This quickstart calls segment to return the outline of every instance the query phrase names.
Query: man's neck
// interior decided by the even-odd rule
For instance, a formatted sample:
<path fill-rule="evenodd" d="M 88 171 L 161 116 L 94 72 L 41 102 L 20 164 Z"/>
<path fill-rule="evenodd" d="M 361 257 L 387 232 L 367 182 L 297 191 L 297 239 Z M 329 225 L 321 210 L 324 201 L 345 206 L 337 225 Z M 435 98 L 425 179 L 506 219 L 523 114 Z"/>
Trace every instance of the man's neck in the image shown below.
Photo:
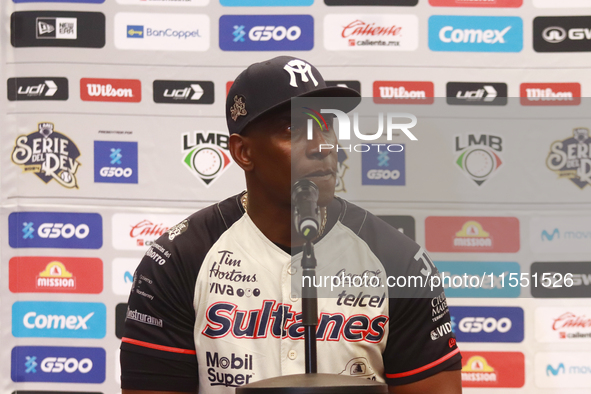
<path fill-rule="evenodd" d="M 272 242 L 289 247 L 292 246 L 292 225 L 291 214 L 292 216 L 291 204 L 287 204 L 281 205 L 274 202 L 270 201 L 266 195 L 260 195 L 255 192 L 249 191 L 247 201 L 247 213 L 259 230 Z"/>

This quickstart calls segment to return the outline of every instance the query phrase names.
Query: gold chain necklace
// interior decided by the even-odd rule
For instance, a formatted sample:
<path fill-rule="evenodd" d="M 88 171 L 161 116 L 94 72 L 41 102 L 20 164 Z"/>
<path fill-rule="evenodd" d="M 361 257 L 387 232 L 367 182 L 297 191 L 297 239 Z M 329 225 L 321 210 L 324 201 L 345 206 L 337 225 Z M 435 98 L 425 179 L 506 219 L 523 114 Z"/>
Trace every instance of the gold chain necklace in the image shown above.
<path fill-rule="evenodd" d="M 325 207 L 321 207 L 322 220 L 318 234 L 314 239 L 315 240 L 319 238 L 323 235 L 326 226 L 327 220 L 327 210 Z M 247 201 L 248 203 L 247 191 L 241 198 L 241 202 L 245 212 L 247 212 Z"/>

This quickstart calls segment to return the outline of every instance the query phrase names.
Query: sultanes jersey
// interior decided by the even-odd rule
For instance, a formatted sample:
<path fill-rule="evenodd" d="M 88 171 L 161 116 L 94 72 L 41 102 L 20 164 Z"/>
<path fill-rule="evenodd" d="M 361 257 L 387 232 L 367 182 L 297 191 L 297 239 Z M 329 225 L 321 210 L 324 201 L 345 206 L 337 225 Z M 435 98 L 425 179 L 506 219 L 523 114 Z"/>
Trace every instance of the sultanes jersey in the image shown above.
<path fill-rule="evenodd" d="M 234 393 L 235 387 L 270 377 L 304 372 L 304 329 L 301 323 L 301 253 L 292 256 L 266 238 L 242 209 L 239 196 L 235 196 L 196 213 L 172 228 L 149 248 L 136 271 L 128 305 L 125 333 L 122 343 L 122 387 L 127 389 L 195 392 L 198 384 L 200 393 Z M 425 278 L 437 272 L 422 247 L 367 211 L 336 197 L 328 208 L 329 223 L 326 234 L 315 246 L 319 292 L 317 338 L 318 372 L 355 376 L 400 385 L 423 379 L 443 370 L 459 369 L 461 356 L 455 343 L 443 289 L 409 288 L 405 297 L 394 298 L 387 276 Z M 342 279 L 344 285 L 330 291 L 331 281 L 334 277 Z M 350 283 L 359 284 L 365 279 L 365 286 L 352 287 Z"/>

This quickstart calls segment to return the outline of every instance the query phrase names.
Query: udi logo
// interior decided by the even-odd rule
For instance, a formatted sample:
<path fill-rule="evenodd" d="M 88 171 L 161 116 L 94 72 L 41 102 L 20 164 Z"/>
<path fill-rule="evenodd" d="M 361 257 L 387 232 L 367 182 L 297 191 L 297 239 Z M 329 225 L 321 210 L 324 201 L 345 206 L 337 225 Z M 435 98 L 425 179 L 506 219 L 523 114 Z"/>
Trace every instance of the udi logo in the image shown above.
<path fill-rule="evenodd" d="M 520 248 L 520 241 L 519 220 L 514 217 L 444 217 L 430 216 L 425 220 L 426 232 L 426 248 L 431 252 L 454 252 L 483 253 L 517 253 Z"/>
<path fill-rule="evenodd" d="M 591 342 L 591 308 L 587 307 L 541 307 L 536 308 L 535 315 L 536 340 L 540 342 L 558 342 L 562 343 L 571 342 Z"/>
<path fill-rule="evenodd" d="M 484 352 L 462 351 L 462 387 L 467 387 L 516 388 L 523 387 L 525 382 L 525 357 L 523 353 L 519 352 Z"/>
<path fill-rule="evenodd" d="M 101 383 L 105 382 L 106 358 L 106 351 L 101 348 L 33 346 L 17 346 L 12 349 L 11 356 L 11 378 L 13 382 L 53 382 L 76 383 Z"/>
<path fill-rule="evenodd" d="M 68 82 L 67 78 L 59 77 L 35 77 L 33 78 L 9 78 L 7 82 L 7 92 L 8 100 L 12 101 L 21 100 L 68 100 Z"/>
<path fill-rule="evenodd" d="M 209 131 L 196 131 L 182 134 L 182 144 L 183 162 L 187 167 L 202 183 L 207 188 L 224 173 L 233 162 L 228 149 L 229 136 L 227 132 Z"/>
<path fill-rule="evenodd" d="M 9 290 L 14 293 L 66 293 L 99 294 L 103 289 L 103 262 L 97 258 L 59 257 L 40 257 L 34 256 L 22 257 L 12 257 L 9 262 Z"/>
<path fill-rule="evenodd" d="M 105 183 L 138 183 L 138 142 L 104 141 L 94 141 L 94 182 Z"/>
<path fill-rule="evenodd" d="M 327 50 L 335 51 L 364 50 L 399 51 L 415 51 L 418 47 L 418 19 L 415 15 L 393 14 L 330 14 L 324 17 L 324 45 Z"/>
<path fill-rule="evenodd" d="M 500 157 L 503 147 L 503 140 L 500 136 L 481 134 L 468 134 L 455 137 L 455 144 L 456 164 L 468 178 L 474 181 L 476 185 L 480 186 L 495 174 L 503 163 Z"/>
<path fill-rule="evenodd" d="M 112 220 L 112 225 L 113 247 L 118 250 L 125 250 L 146 251 L 148 247 L 153 245 L 156 240 L 172 227 L 187 217 L 189 215 L 175 214 L 134 214 L 118 213 L 113 215 Z M 136 265 L 140 262 L 138 259 Z"/>
<path fill-rule="evenodd" d="M 406 184 L 405 161 L 405 144 L 388 144 L 390 145 L 380 146 L 381 149 L 362 152 L 362 185 L 396 185 L 403 186 Z"/>
<path fill-rule="evenodd" d="M 14 337 L 59 338 L 103 338 L 106 333 L 106 308 L 104 304 L 100 303 L 60 302 L 40 302 L 18 301 L 12 305 L 12 333 Z"/>
<path fill-rule="evenodd" d="M 522 342 L 524 338 L 524 312 L 522 308 L 518 307 L 479 307 L 449 306 L 452 324 L 452 329 L 456 336 L 457 341 L 462 342 Z"/>
<path fill-rule="evenodd" d="M 155 80 L 153 83 L 153 96 L 154 102 L 159 103 L 182 104 L 213 104 L 214 100 L 214 83 L 210 81 L 185 81 L 163 80 Z"/>
<path fill-rule="evenodd" d="M 433 104 L 434 100 L 434 86 L 432 82 L 400 81 L 374 81 L 373 86 L 373 101 L 377 104 Z"/>
<path fill-rule="evenodd" d="M 14 248 L 65 248 L 98 249 L 102 247 L 102 218 L 100 214 L 94 213 L 50 212 L 14 212 L 9 215 L 9 245 Z"/>
<path fill-rule="evenodd" d="M 550 106 L 579 105 L 581 102 L 581 87 L 579 83 L 522 83 L 520 86 L 520 99 L 521 105 L 528 106 Z"/>
<path fill-rule="evenodd" d="M 109 79 L 83 78 L 80 81 L 80 89 L 81 99 L 84 101 L 122 102 L 141 102 L 141 81 L 133 79 Z"/>
<path fill-rule="evenodd" d="M 495 8 L 516 8 L 522 6 L 523 0 L 429 0 L 429 4 L 432 6 L 453 7 L 479 7 L 488 8 L 486 7 Z"/>
<path fill-rule="evenodd" d="M 225 51 L 307 51 L 312 49 L 314 45 L 314 18 L 310 15 L 222 15 L 219 21 L 219 47 Z"/>
<path fill-rule="evenodd" d="M 435 15 L 429 18 L 429 48 L 433 51 L 483 52 L 520 52 L 523 47 L 523 23 L 520 17 L 498 17 Z"/>

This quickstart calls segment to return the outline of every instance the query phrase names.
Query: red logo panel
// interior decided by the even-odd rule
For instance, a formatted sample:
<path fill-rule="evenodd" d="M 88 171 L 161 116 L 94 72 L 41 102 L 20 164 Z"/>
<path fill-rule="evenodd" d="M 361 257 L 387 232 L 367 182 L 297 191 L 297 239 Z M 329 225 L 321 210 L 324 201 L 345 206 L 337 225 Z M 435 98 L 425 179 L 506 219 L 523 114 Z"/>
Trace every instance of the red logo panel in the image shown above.
<path fill-rule="evenodd" d="M 541 105 L 548 106 L 580 105 L 581 99 L 581 87 L 579 83 L 524 83 L 520 85 L 520 101 L 523 106 L 539 106 Z"/>
<path fill-rule="evenodd" d="M 432 216 L 426 218 L 426 249 L 431 252 L 457 252 L 480 253 L 517 253 L 520 248 L 520 232 L 519 220 L 514 217 L 440 217 Z"/>
<path fill-rule="evenodd" d="M 9 290 L 14 293 L 69 293 L 100 294 L 103 289 L 103 262 L 98 258 L 49 257 L 15 257 L 9 260 Z"/>
<path fill-rule="evenodd" d="M 484 387 L 507 388 L 516 388 L 523 387 L 525 382 L 525 358 L 523 353 L 519 352 L 470 352 L 462 351 L 462 369 L 461 371 L 463 387 Z"/>
<path fill-rule="evenodd" d="M 373 86 L 373 91 L 374 103 L 379 104 L 433 104 L 434 100 L 434 84 L 430 82 L 402 81 L 374 81 Z"/>
<path fill-rule="evenodd" d="M 80 94 L 83 101 L 121 102 L 141 102 L 141 84 L 140 80 L 132 79 L 102 79 L 82 78 L 80 81 Z"/>
<path fill-rule="evenodd" d="M 497 7 L 516 8 L 522 6 L 523 0 L 429 0 L 429 4 L 432 6 L 457 7 L 488 7 L 493 8 Z"/>
<path fill-rule="evenodd" d="M 228 81 L 226 84 L 226 97 L 229 93 L 230 89 L 233 84 L 233 81 Z"/>

